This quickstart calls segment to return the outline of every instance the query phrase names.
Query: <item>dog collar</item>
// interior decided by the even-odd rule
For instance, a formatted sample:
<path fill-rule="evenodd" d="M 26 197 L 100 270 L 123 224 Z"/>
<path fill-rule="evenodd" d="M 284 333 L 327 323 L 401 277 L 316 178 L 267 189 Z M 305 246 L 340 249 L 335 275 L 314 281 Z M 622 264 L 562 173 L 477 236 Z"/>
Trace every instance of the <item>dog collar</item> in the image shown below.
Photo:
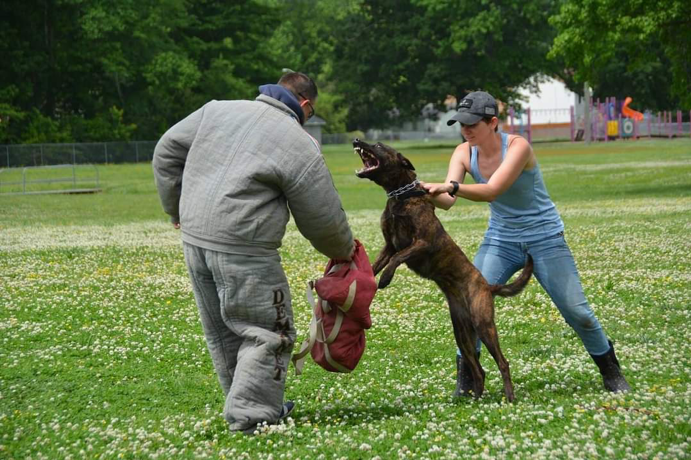
<path fill-rule="evenodd" d="M 387 193 L 387 198 L 395 198 L 400 200 L 404 200 L 411 197 L 420 196 L 427 194 L 427 190 L 418 190 L 414 189 L 419 185 L 419 180 L 416 179 L 411 183 L 392 191 Z"/>

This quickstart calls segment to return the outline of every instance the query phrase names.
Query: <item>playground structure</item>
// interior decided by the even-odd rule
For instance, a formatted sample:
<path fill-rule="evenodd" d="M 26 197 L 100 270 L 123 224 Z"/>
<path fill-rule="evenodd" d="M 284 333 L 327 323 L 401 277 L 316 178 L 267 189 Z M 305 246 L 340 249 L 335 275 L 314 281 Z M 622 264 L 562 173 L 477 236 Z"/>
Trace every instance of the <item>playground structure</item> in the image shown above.
<path fill-rule="evenodd" d="M 648 110 L 643 113 L 630 108 L 632 100 L 629 96 L 622 101 L 617 101 L 616 97 L 608 97 L 602 102 L 598 99 L 591 101 L 590 110 L 590 139 L 584 139 L 586 130 L 584 125 L 585 113 L 577 113 L 572 105 L 571 110 L 571 118 L 570 129 L 572 142 L 584 140 L 605 142 L 616 139 L 637 139 L 643 137 L 663 137 L 670 138 L 691 135 L 691 127 L 689 122 L 683 122 L 683 115 L 681 110 L 660 112 L 656 115 Z M 691 110 L 688 117 L 691 121 Z"/>
<path fill-rule="evenodd" d="M 534 139 L 562 139 L 569 138 L 572 142 L 589 140 L 605 142 L 616 139 L 667 138 L 691 136 L 691 123 L 684 120 L 684 114 L 681 110 L 673 111 L 663 111 L 656 114 L 649 111 L 641 112 L 631 108 L 632 99 L 628 97 L 622 101 L 612 97 L 601 102 L 598 98 L 590 103 L 590 138 L 586 139 L 584 104 L 566 109 L 554 109 L 548 112 L 570 112 L 552 116 L 561 119 L 534 124 L 534 112 L 530 108 L 522 109 L 508 107 L 504 130 L 512 134 L 519 134 L 532 143 Z M 549 110 L 538 110 L 536 117 L 545 119 L 544 112 Z M 687 118 L 691 121 L 691 110 Z"/>

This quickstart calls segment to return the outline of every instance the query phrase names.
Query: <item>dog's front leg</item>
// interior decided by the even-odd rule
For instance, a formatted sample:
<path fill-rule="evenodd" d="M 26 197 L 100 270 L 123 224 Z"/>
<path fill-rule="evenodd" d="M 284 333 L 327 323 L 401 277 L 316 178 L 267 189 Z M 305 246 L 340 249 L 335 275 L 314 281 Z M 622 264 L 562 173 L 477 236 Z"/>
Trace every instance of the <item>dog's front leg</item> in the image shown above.
<path fill-rule="evenodd" d="M 389 262 L 391 258 L 395 252 L 395 248 L 390 243 L 386 243 L 384 247 L 381 250 L 372 266 L 375 277 Z"/>
<path fill-rule="evenodd" d="M 413 257 L 417 256 L 422 252 L 427 251 L 430 245 L 426 240 L 417 239 L 408 247 L 394 254 L 387 265 L 379 280 L 378 287 L 380 289 L 387 287 L 390 283 L 398 266 Z"/>

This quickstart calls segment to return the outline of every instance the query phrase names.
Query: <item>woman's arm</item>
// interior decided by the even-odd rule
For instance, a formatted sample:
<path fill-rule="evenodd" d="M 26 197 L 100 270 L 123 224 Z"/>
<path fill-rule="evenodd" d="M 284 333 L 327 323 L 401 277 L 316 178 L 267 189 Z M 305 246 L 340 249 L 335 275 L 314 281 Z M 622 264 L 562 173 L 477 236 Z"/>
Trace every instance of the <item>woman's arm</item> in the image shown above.
<path fill-rule="evenodd" d="M 447 193 L 453 189 L 453 187 L 450 181 L 455 181 L 460 184 L 464 181 L 467 168 L 467 163 L 466 158 L 469 158 L 469 147 L 468 143 L 464 143 L 456 147 L 456 148 L 450 160 L 446 181 L 445 183 L 420 183 L 423 187 L 432 196 L 432 200 L 435 206 L 446 210 L 450 209 L 456 201 L 456 196 L 452 196 Z"/>
<path fill-rule="evenodd" d="M 515 181 L 531 160 L 532 150 L 531 145 L 523 138 L 519 136 L 513 138 L 508 147 L 505 159 L 492 175 L 486 184 L 459 184 L 459 188 L 455 195 L 472 201 L 491 202 L 506 191 Z M 448 202 L 448 198 L 453 198 L 447 195 L 445 199 L 444 194 L 452 191 L 452 185 L 449 183 L 445 184 L 425 184 L 428 185 L 439 185 L 439 187 L 430 188 L 424 187 L 431 193 L 435 193 L 442 194 L 437 197 L 444 202 Z"/>
<path fill-rule="evenodd" d="M 504 160 L 490 178 L 486 184 L 466 184 L 460 185 L 456 195 L 472 201 L 477 201 L 492 202 L 499 196 L 508 190 L 528 164 L 531 159 L 532 149 L 530 145 L 524 138 L 517 136 L 512 139 L 507 148 L 507 152 Z"/>

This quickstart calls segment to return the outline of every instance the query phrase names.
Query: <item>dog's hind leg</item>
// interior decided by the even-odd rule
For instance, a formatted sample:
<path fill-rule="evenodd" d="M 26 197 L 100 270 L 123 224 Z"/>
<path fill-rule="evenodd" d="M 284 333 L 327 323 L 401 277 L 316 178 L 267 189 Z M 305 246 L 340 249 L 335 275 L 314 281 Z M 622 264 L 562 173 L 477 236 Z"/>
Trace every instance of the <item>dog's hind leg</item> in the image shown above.
<path fill-rule="evenodd" d="M 477 337 L 473 328 L 469 312 L 462 300 L 454 299 L 447 297 L 456 342 L 458 347 L 461 351 L 465 365 L 470 369 L 473 383 L 473 395 L 476 399 L 481 397 L 484 390 L 485 371 L 482 369 L 475 346 Z"/>
<path fill-rule="evenodd" d="M 508 361 L 506 360 L 501 351 L 496 327 L 493 317 L 493 302 L 491 294 L 476 296 L 473 302 L 482 302 L 486 303 L 477 309 L 473 309 L 474 312 L 481 311 L 483 314 L 473 316 L 473 323 L 479 337 L 495 361 L 498 367 L 503 380 L 504 391 L 507 401 L 511 402 L 515 399 Z"/>
<path fill-rule="evenodd" d="M 496 362 L 501 374 L 503 381 L 504 392 L 508 402 L 514 401 L 515 397 L 511 378 L 510 374 L 510 370 L 508 362 L 503 355 L 499 346 L 496 330 L 492 328 L 492 329 L 486 332 L 484 337 L 480 336 L 482 341 Z"/>

